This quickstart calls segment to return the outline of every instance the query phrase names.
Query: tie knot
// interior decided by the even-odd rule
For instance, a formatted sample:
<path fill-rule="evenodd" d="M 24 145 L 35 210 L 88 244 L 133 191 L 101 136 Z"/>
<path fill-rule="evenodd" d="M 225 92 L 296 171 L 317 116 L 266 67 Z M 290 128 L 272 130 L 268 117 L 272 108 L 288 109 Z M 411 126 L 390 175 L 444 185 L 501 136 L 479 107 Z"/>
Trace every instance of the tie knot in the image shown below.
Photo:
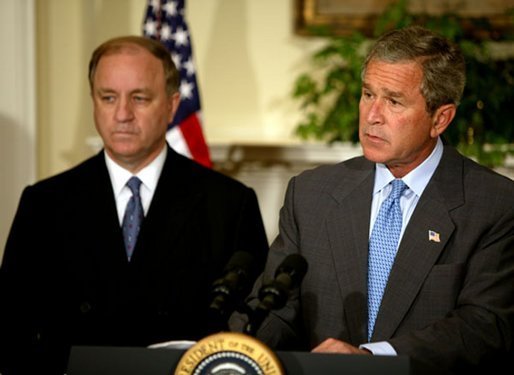
<path fill-rule="evenodd" d="M 138 177 L 134 176 L 128 180 L 127 185 L 130 189 L 131 190 L 133 195 L 139 195 L 139 191 L 141 183 L 141 181 Z"/>
<path fill-rule="evenodd" d="M 390 198 L 394 200 L 400 199 L 399 198 L 403 192 L 407 187 L 407 185 L 400 179 L 396 179 L 392 181 L 392 190 L 390 194 Z"/>

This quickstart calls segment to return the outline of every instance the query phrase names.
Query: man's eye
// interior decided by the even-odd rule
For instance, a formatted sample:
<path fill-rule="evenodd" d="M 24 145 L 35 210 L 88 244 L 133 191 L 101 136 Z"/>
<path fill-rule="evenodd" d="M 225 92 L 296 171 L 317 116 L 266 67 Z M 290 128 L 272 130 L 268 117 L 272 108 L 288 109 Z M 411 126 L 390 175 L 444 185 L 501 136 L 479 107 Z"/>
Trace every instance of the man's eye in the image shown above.
<path fill-rule="evenodd" d="M 147 102 L 148 100 L 148 98 L 147 97 L 139 96 L 135 96 L 134 99 L 135 102 L 144 103 L 142 102 Z"/>
<path fill-rule="evenodd" d="M 114 101 L 115 99 L 115 97 L 111 95 L 103 95 L 102 97 L 101 95 L 101 100 L 104 102 L 110 103 Z"/>

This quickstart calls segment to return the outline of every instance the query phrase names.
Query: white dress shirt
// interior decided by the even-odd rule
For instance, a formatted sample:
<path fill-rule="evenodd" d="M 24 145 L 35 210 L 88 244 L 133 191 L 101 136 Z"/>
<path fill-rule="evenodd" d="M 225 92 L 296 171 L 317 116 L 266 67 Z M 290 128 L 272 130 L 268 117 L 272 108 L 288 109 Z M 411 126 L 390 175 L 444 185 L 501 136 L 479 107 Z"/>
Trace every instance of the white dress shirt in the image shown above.
<path fill-rule="evenodd" d="M 122 225 L 123 218 L 127 203 L 132 196 L 132 192 L 126 184 L 133 174 L 119 165 L 104 152 L 105 159 L 111 181 L 115 198 L 120 226 Z M 165 145 L 160 153 L 150 164 L 139 171 L 136 175 L 142 182 L 140 189 L 141 200 L 145 216 L 146 216 L 158 182 L 167 154 L 167 148 Z"/>
<path fill-rule="evenodd" d="M 443 145 L 441 139 L 439 138 L 434 149 L 428 158 L 421 164 L 402 178 L 404 182 L 408 187 L 401 196 L 400 201 L 400 205 L 402 212 L 402 227 L 398 243 L 400 243 L 407 225 L 418 202 L 424 190 L 428 184 L 441 159 L 443 151 Z M 376 169 L 375 180 L 371 210 L 371 216 L 369 234 L 370 235 L 381 205 L 383 201 L 387 198 L 392 188 L 391 182 L 395 178 L 384 164 L 376 163 Z M 396 355 L 397 353 L 389 343 L 385 342 L 368 343 L 358 346 L 370 351 L 375 355 Z"/>

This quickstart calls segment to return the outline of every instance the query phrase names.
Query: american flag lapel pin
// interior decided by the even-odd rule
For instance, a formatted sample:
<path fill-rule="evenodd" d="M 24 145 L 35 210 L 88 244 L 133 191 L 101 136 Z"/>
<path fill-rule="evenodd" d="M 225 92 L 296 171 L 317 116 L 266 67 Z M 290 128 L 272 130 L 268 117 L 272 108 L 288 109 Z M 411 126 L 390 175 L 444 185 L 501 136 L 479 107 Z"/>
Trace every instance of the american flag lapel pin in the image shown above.
<path fill-rule="evenodd" d="M 432 230 L 429 230 L 428 233 L 428 237 L 429 241 L 432 241 L 438 243 L 440 242 L 440 235 L 439 233 Z"/>

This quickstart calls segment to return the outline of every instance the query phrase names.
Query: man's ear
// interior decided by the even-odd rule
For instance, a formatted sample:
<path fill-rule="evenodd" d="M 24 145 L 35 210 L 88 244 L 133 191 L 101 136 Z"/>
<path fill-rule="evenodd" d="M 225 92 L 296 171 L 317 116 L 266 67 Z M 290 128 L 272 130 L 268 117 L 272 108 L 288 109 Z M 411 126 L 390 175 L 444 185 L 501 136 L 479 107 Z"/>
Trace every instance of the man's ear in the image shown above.
<path fill-rule="evenodd" d="M 179 92 L 175 92 L 175 93 L 168 97 L 168 102 L 169 114 L 168 123 L 172 122 L 177 110 L 180 103 L 180 96 Z"/>
<path fill-rule="evenodd" d="M 456 112 L 456 104 L 445 104 L 438 108 L 433 116 L 433 126 L 431 132 L 432 137 L 435 138 L 442 134 L 446 129 L 449 125 L 455 116 Z"/>

